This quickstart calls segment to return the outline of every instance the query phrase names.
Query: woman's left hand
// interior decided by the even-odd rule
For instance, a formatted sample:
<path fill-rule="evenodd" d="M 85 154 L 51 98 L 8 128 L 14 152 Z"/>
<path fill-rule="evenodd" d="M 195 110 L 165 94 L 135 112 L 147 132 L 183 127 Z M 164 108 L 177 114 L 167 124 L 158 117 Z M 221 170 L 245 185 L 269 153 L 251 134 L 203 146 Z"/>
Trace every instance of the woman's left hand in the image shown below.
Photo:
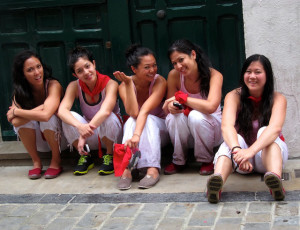
<path fill-rule="evenodd" d="M 10 122 L 11 124 L 12 119 L 16 117 L 14 114 L 14 109 L 15 111 L 16 107 L 17 106 L 13 105 L 11 106 L 10 106 L 8 111 L 6 115 L 7 117 L 8 122 Z"/>
<path fill-rule="evenodd" d="M 86 139 L 84 137 L 80 136 L 78 140 L 78 151 L 80 155 L 87 155 L 88 153 L 84 150 L 84 146 L 86 142 Z"/>
<path fill-rule="evenodd" d="M 232 151 L 234 161 L 239 165 L 241 165 L 250 159 L 256 154 L 254 153 L 248 148 L 249 149 L 236 149 L 233 153 Z"/>
<path fill-rule="evenodd" d="M 133 135 L 131 139 L 127 140 L 124 145 L 125 150 L 126 149 L 128 145 L 129 148 L 138 148 L 140 137 L 137 135 Z"/>
<path fill-rule="evenodd" d="M 244 163 L 239 165 L 239 169 L 242 171 L 247 172 L 252 172 L 253 168 L 253 166 L 249 161 L 245 161 Z"/>

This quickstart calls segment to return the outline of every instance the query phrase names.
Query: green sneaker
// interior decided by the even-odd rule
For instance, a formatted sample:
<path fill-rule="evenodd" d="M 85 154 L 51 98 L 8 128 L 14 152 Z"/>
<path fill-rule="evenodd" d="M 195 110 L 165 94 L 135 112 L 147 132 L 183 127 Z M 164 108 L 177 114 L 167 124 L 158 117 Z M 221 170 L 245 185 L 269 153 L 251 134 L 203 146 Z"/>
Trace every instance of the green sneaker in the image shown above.
<path fill-rule="evenodd" d="M 88 171 L 94 167 L 94 164 L 91 156 L 87 155 L 81 155 L 81 156 L 76 167 L 75 168 L 73 173 L 75 174 L 73 175 L 83 175 L 88 173 Z"/>
<path fill-rule="evenodd" d="M 103 157 L 103 162 L 98 172 L 99 175 L 108 175 L 114 173 L 113 160 L 113 156 L 110 154 L 104 154 Z"/>

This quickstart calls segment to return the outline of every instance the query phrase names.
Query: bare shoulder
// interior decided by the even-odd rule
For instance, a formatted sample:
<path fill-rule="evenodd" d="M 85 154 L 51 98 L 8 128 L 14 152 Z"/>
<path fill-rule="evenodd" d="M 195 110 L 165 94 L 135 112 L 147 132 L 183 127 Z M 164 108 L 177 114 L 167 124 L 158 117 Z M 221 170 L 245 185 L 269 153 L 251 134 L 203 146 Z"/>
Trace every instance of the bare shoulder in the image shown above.
<path fill-rule="evenodd" d="M 166 82 L 167 82 L 165 78 L 160 75 L 157 77 L 155 84 L 157 82 L 159 84 L 163 83 L 166 84 Z"/>
<path fill-rule="evenodd" d="M 179 81 L 180 79 L 180 73 L 174 69 L 173 69 L 169 72 L 168 77 L 168 82 L 170 80 L 175 81 Z"/>
<path fill-rule="evenodd" d="M 115 80 L 111 79 L 110 79 L 107 84 L 106 87 L 113 87 L 117 88 L 118 86 L 118 84 Z"/>
<path fill-rule="evenodd" d="M 49 87 L 55 87 L 62 88 L 61 84 L 59 83 L 60 82 L 54 79 L 53 79 L 49 81 Z"/>
<path fill-rule="evenodd" d="M 285 103 L 286 105 L 287 101 L 284 95 L 278 92 L 274 92 L 274 103 L 277 102 L 281 103 Z"/>
<path fill-rule="evenodd" d="M 211 77 L 214 77 L 212 76 L 217 77 L 222 77 L 223 79 L 223 76 L 220 72 L 213 68 L 210 68 L 211 73 Z"/>
<path fill-rule="evenodd" d="M 233 101 L 232 100 L 236 101 L 240 101 L 241 89 L 242 88 L 238 88 L 234 89 L 226 94 L 225 99 L 225 100 L 229 100 Z"/>

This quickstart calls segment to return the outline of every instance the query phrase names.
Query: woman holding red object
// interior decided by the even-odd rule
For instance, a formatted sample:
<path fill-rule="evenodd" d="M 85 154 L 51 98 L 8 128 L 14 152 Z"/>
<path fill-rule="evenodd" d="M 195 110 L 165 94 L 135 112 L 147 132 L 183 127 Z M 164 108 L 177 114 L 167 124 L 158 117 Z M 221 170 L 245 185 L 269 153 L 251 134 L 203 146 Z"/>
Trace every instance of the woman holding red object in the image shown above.
<path fill-rule="evenodd" d="M 241 87 L 233 90 L 226 95 L 223 113 L 222 124 L 222 131 L 224 142 L 220 147 L 215 157 L 215 169 L 214 173 L 209 179 L 207 183 L 208 201 L 212 203 L 217 203 L 220 198 L 221 189 L 231 172 L 235 170 L 240 173 L 245 174 L 255 171 L 261 173 L 265 173 L 264 178 L 265 183 L 269 188 L 275 200 L 284 200 L 285 194 L 281 181 L 282 168 L 288 157 L 288 149 L 281 132 L 285 119 L 287 102 L 283 95 L 274 91 L 274 80 L 273 73 L 270 61 L 265 56 L 256 54 L 249 57 L 245 62 L 242 69 L 240 81 Z"/>
<path fill-rule="evenodd" d="M 193 43 L 187 40 L 176 40 L 169 49 L 169 56 L 174 68 L 168 75 L 168 88 L 167 99 L 163 107 L 166 113 L 169 113 L 166 119 L 166 123 L 174 148 L 173 159 L 172 163 L 165 168 L 164 173 L 168 175 L 176 173 L 184 168 L 186 163 L 188 148 L 194 148 L 194 154 L 197 162 L 201 162 L 202 165 L 199 171 L 201 175 L 207 175 L 213 173 L 213 164 L 212 162 L 214 157 L 213 148 L 222 142 L 221 129 L 221 112 L 220 103 L 221 99 L 223 78 L 221 74 L 211 67 L 208 59 L 200 47 Z M 180 103 L 184 108 L 178 108 L 175 103 Z"/>

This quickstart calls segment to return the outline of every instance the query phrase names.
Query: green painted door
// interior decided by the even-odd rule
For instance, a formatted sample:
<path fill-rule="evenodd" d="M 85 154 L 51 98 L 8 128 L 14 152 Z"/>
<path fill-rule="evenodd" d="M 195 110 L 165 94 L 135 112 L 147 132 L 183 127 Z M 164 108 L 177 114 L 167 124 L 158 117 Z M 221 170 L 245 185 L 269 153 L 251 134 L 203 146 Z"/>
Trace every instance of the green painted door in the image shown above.
<path fill-rule="evenodd" d="M 213 67 L 220 71 L 224 75 L 223 96 L 230 90 L 237 86 L 238 82 L 240 69 L 245 57 L 244 46 L 243 24 L 242 11 L 242 0 L 149 0 L 129 0 L 130 14 L 130 25 L 133 42 L 137 42 L 149 47 L 156 52 L 159 70 L 159 73 L 166 77 L 169 71 L 172 67 L 167 56 L 168 47 L 177 39 L 186 38 L 200 45 L 206 52 L 212 61 Z"/>
<path fill-rule="evenodd" d="M 14 56 L 23 49 L 32 49 L 38 52 L 46 64 L 52 67 L 54 77 L 58 79 L 65 88 L 69 82 L 74 79 L 67 67 L 67 54 L 74 46 L 79 45 L 86 47 L 91 50 L 94 54 L 98 70 L 106 74 L 112 73 L 112 64 L 110 36 L 108 24 L 108 8 L 106 0 L 91 0 L 81 1 L 77 0 L 67 1 L 46 1 L 20 0 L 13 3 L 10 1 L 0 2 L 0 20 L 1 24 L 0 43 L 0 67 L 0 72 L 1 76 L 0 81 L 0 89 L 2 93 L 2 104 L 0 109 L 1 115 L 1 122 L 2 136 L 3 140 L 7 140 L 16 139 L 11 125 L 7 122 L 5 114 L 11 102 L 12 88 L 11 69 Z"/>

